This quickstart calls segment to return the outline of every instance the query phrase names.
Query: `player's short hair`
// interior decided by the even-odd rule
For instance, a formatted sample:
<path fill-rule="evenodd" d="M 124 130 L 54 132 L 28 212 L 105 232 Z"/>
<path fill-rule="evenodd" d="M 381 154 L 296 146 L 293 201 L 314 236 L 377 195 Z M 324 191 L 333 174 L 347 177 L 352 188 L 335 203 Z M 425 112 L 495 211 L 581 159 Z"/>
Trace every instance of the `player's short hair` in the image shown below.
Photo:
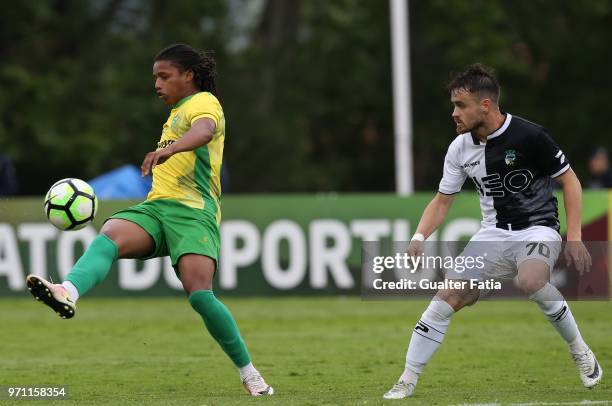
<path fill-rule="evenodd" d="M 208 91 L 218 97 L 215 80 L 216 72 L 216 62 L 214 58 L 214 51 L 200 51 L 187 44 L 180 43 L 171 45 L 162 50 L 155 56 L 154 61 L 166 60 L 170 62 L 174 65 L 182 72 L 190 70 L 194 73 L 194 80 L 197 86 L 203 91 Z"/>
<path fill-rule="evenodd" d="M 471 65 L 464 71 L 455 75 L 448 84 L 447 88 L 451 94 L 455 91 L 460 90 L 465 90 L 480 97 L 486 97 L 498 105 L 501 94 L 500 86 L 493 69 L 479 63 L 476 63 Z"/>

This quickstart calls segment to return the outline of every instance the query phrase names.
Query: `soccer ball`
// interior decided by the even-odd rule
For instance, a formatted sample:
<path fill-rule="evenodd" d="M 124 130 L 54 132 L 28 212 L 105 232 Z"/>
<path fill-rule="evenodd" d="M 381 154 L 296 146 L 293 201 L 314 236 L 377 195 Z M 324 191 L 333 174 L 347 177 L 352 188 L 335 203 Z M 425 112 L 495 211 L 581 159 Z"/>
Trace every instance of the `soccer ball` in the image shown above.
<path fill-rule="evenodd" d="M 84 181 L 74 178 L 66 178 L 55 183 L 49 190 L 45 197 L 44 208 L 46 214 L 49 220 L 53 225 L 62 230 L 78 230 L 83 228 L 93 220 L 96 214 L 98 206 L 98 200 L 92 187 Z"/>

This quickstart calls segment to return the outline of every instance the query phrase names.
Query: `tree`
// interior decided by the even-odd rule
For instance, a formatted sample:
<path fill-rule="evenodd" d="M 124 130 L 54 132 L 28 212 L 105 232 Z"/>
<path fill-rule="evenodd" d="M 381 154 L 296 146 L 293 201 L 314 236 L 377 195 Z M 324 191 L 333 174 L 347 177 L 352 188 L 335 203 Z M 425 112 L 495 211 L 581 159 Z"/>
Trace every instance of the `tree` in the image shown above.
<path fill-rule="evenodd" d="M 27 0 L 13 4 L 0 15 L 0 84 L 0 143 L 3 153 L 14 159 L 24 194 L 41 194 L 56 180 L 63 177 L 89 178 L 128 162 L 138 165 L 145 153 L 154 147 L 168 109 L 155 97 L 150 71 L 154 55 L 163 47 L 175 42 L 186 42 L 200 48 L 217 50 L 218 80 L 227 122 L 225 162 L 230 173 L 233 192 L 393 191 L 394 185 L 392 105 L 388 3 L 363 0 L 307 1 L 268 0 L 257 4 L 247 0 L 184 1 L 140 0 L 57 0 L 47 1 Z M 612 35 L 612 3 L 598 0 L 568 1 L 538 0 L 453 2 L 448 0 L 410 1 L 416 189 L 435 190 L 440 177 L 442 159 L 454 134 L 449 98 L 445 88 L 450 73 L 478 61 L 495 67 L 502 84 L 502 108 L 548 127 L 580 175 L 584 175 L 586 154 L 596 145 L 610 146 L 605 113 L 612 65 L 606 42 Z M 246 30 L 239 21 L 251 21 Z"/>

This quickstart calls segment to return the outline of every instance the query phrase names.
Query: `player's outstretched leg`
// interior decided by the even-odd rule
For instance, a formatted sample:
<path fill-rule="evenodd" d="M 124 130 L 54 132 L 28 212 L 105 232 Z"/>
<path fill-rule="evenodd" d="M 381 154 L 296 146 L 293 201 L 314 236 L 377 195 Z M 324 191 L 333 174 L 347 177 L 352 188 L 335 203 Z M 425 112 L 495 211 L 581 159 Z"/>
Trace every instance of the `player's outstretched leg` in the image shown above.
<path fill-rule="evenodd" d="M 103 226 L 101 234 L 97 236 L 73 267 L 66 280 L 61 284 L 54 284 L 39 276 L 33 275 L 28 275 L 26 281 L 29 291 L 35 298 L 48 306 L 61 317 L 66 319 L 74 317 L 76 311 L 76 303 L 77 299 L 105 279 L 115 260 L 119 257 L 141 257 L 154 250 L 154 242 L 144 229 L 132 222 L 119 219 L 111 219 Z"/>
<path fill-rule="evenodd" d="M 64 319 L 72 318 L 76 312 L 76 302 L 79 297 L 105 278 L 112 264 L 117 257 L 117 248 L 113 241 L 104 235 L 99 235 L 92 243 L 74 266 L 66 281 L 61 284 L 54 284 L 36 275 L 28 275 L 26 281 L 29 291 L 35 298 L 48 306 Z"/>
<path fill-rule="evenodd" d="M 447 329 L 452 315 L 464 306 L 474 303 L 478 297 L 478 292 L 450 290 L 439 291 L 429 305 L 414 328 L 407 352 L 405 369 L 396 384 L 382 396 L 386 399 L 400 399 L 411 396 L 415 390 L 419 375 L 443 341 Z"/>
<path fill-rule="evenodd" d="M 274 391 L 272 387 L 267 384 L 259 372 L 253 365 L 247 348 L 240 334 L 237 324 L 232 315 L 225 305 L 217 299 L 212 291 L 212 278 L 214 274 L 214 263 L 212 259 L 202 255 L 189 254 L 181 256 L 179 260 L 179 269 L 184 289 L 189 295 L 189 301 L 194 310 L 200 314 L 208 331 L 232 361 L 237 368 L 244 387 L 251 396 L 273 395 Z"/>
<path fill-rule="evenodd" d="M 578 369 L 580 378 L 583 384 L 587 388 L 592 388 L 600 382 L 603 375 L 603 371 L 592 351 L 585 342 L 580 333 L 576 322 L 569 306 L 559 291 L 550 283 L 546 283 L 543 287 L 531 295 L 530 299 L 536 302 L 554 328 L 556 329 L 563 339 L 567 342 L 571 356 L 575 363 Z"/>

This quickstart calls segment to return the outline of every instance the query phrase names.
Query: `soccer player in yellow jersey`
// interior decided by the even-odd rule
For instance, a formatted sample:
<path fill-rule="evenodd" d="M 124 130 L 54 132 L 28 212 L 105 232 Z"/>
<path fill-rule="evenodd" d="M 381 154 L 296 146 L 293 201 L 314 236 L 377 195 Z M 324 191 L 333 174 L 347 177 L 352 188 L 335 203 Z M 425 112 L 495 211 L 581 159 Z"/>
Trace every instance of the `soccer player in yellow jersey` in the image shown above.
<path fill-rule="evenodd" d="M 140 169 L 143 176 L 153 173 L 152 188 L 145 202 L 117 212 L 105 222 L 100 234 L 77 262 L 63 284 L 53 284 L 35 275 L 28 275 L 27 284 L 31 294 L 56 311 L 62 318 L 74 317 L 76 300 L 106 278 L 113 263 L 119 258 L 136 258 L 145 259 L 169 255 L 194 310 L 200 314 L 209 332 L 237 367 L 244 386 L 251 396 L 272 395 L 273 391 L 252 364 L 249 353 L 230 312 L 212 293 L 212 283 L 219 259 L 220 186 L 220 174 L 225 134 L 225 120 L 223 110 L 217 97 L 215 82 L 215 61 L 211 53 L 202 52 L 184 44 L 177 44 L 164 49 L 154 58 L 153 73 L 157 95 L 172 108 L 155 151 L 147 153 Z"/>

